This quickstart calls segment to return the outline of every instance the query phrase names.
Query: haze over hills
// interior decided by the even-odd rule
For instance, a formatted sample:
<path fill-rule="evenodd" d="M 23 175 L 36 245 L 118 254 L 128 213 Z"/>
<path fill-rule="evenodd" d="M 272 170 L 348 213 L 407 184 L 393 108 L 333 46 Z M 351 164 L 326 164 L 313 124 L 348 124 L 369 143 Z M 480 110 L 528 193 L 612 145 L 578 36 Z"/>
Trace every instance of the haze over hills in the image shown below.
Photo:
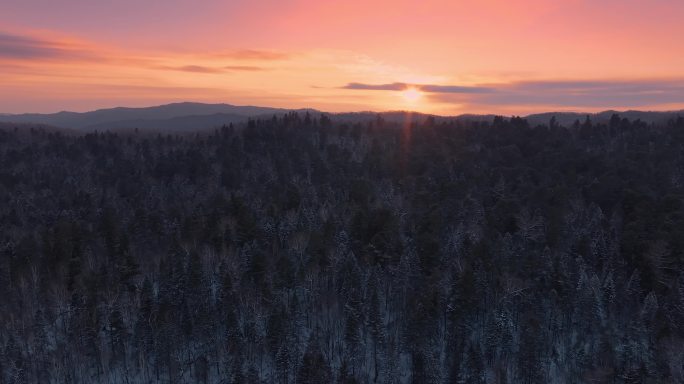
<path fill-rule="evenodd" d="M 50 114 L 27 113 L 23 114 L 0 114 L 0 122 L 42 124 L 57 127 L 88 131 L 101 130 L 162 129 L 175 132 L 211 128 L 226 124 L 246 122 L 249 118 L 269 118 L 273 115 L 279 116 L 292 111 L 304 113 L 326 113 L 313 109 L 290 109 L 252 106 L 239 106 L 227 104 L 210 104 L 186 102 L 141 108 L 119 107 L 80 113 L 64 111 Z M 560 112 L 548 112 L 523 116 L 531 125 L 546 124 L 554 116 L 559 125 L 570 126 L 577 120 L 584 121 L 588 115 L 593 122 L 606 122 L 616 113 L 631 120 L 639 119 L 648 123 L 661 123 L 684 113 L 684 111 L 616 111 L 611 110 L 598 113 Z M 432 117 L 439 121 L 449 120 L 492 121 L 496 115 L 465 114 L 453 116 L 440 116 L 415 112 L 399 111 L 380 112 L 362 111 L 363 112 L 330 113 L 337 121 L 352 123 L 368 121 L 380 115 L 385 121 L 396 122 L 409 120 L 420 121 Z"/>
<path fill-rule="evenodd" d="M 77 129 L 81 130 L 141 128 L 167 128 L 171 130 L 178 130 L 208 127 L 233 122 L 243 121 L 252 116 L 282 114 L 291 110 L 275 108 L 251 106 L 237 106 L 226 104 L 210 104 L 183 102 L 150 107 L 139 108 L 119 107 L 80 113 L 64 111 L 51 114 L 40 114 L 34 113 L 0 115 L 0 121 L 11 122 L 46 124 L 57 127 Z"/>

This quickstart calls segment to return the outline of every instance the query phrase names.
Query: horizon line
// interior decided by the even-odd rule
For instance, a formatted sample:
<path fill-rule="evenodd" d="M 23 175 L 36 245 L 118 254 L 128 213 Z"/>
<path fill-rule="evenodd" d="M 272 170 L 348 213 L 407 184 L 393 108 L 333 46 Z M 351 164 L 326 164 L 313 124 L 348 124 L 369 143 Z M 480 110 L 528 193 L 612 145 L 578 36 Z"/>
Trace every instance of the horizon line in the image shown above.
<path fill-rule="evenodd" d="M 30 112 L 10 113 L 0 112 L 0 116 L 44 115 L 51 115 L 63 113 L 68 113 L 85 114 L 100 111 L 120 109 L 143 109 L 156 108 L 175 105 L 188 104 L 219 106 L 226 106 L 240 108 L 260 108 L 277 110 L 285 112 L 312 111 L 320 113 L 332 115 L 355 114 L 362 114 L 367 113 L 371 114 L 402 113 L 418 114 L 428 116 L 443 117 L 482 116 L 497 116 L 524 117 L 545 114 L 567 114 L 590 115 L 597 115 L 609 112 L 613 112 L 618 114 L 631 112 L 654 113 L 683 113 L 684 109 L 630 109 L 610 108 L 594 112 L 590 112 L 579 110 L 546 110 L 538 112 L 524 114 L 512 113 L 506 114 L 487 112 L 479 113 L 467 112 L 456 114 L 442 114 L 423 112 L 405 109 L 369 110 L 351 110 L 335 112 L 327 111 L 309 107 L 296 107 L 290 108 L 248 104 L 235 104 L 224 102 L 217 102 L 179 101 L 177 102 L 172 102 L 142 106 L 135 106 L 117 105 L 109 107 L 104 107 L 86 110 L 71 110 L 63 109 L 53 112 Z M 221 114 L 220 111 L 214 114 Z"/>

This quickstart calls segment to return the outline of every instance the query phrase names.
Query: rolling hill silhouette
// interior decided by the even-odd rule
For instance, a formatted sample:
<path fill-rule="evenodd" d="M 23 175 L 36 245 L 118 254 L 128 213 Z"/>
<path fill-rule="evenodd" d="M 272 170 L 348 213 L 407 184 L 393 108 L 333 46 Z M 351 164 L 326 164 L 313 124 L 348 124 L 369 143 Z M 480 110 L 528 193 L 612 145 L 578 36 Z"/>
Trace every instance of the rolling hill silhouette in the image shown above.
<path fill-rule="evenodd" d="M 326 113 L 313 109 L 289 109 L 253 106 L 239 106 L 227 104 L 210 104 L 186 102 L 139 108 L 119 107 L 79 113 L 65 111 L 49 114 L 28 113 L 24 114 L 0 114 L 0 122 L 40 124 L 84 131 L 123 130 L 140 129 L 144 130 L 187 131 L 217 127 L 226 124 L 244 122 L 251 118 L 268 118 L 294 111 L 302 113 Z M 616 113 L 631 120 L 639 119 L 648 123 L 660 123 L 682 114 L 684 111 L 653 112 L 649 111 L 628 111 L 620 112 L 610 110 L 598 113 L 558 112 L 548 112 L 523 116 L 531 125 L 546 124 L 553 116 L 560 125 L 570 126 L 577 120 L 583 121 L 588 115 L 593 122 L 606 122 Z M 404 111 L 375 112 L 363 111 L 364 112 L 332 113 L 336 121 L 352 123 L 369 121 L 380 116 L 385 120 L 390 122 L 415 121 L 421 122 L 430 117 L 434 118 L 437 122 L 447 120 L 492 121 L 496 115 L 465 114 L 453 116 L 444 116 Z"/>

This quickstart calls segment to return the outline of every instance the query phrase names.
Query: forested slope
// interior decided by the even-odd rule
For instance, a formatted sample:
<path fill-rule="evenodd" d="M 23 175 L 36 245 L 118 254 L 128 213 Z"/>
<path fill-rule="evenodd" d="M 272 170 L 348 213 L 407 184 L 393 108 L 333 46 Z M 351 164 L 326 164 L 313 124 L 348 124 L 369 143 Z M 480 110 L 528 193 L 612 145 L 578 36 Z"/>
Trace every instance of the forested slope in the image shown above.
<path fill-rule="evenodd" d="M 584 121 L 565 128 L 554 122 L 532 128 L 525 120 L 496 118 L 493 123 L 433 122 L 404 126 L 376 120 L 368 124 L 342 125 L 322 116 L 292 114 L 188 136 L 94 133 L 82 135 L 22 127 L 0 129 L 0 380 L 9 383 L 148 383 L 153 382 L 192 383 L 682 383 L 684 376 L 684 118 L 655 126 L 614 117 L 606 126 Z"/>

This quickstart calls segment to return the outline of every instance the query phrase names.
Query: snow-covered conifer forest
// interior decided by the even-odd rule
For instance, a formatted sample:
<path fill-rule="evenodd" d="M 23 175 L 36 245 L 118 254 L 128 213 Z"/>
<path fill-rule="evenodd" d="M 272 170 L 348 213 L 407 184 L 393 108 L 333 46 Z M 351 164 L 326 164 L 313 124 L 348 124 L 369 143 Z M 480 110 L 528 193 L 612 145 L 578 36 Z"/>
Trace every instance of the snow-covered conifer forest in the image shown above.
<path fill-rule="evenodd" d="M 651 125 L 614 116 L 607 124 L 579 120 L 573 125 L 531 125 L 522 118 L 496 118 L 492 122 L 426 121 L 397 124 L 378 118 L 369 122 L 344 124 L 324 115 L 290 114 L 204 132 L 171 135 L 155 132 L 81 133 L 7 124 L 0 131 L 0 383 L 684 383 L 684 118 Z"/>

